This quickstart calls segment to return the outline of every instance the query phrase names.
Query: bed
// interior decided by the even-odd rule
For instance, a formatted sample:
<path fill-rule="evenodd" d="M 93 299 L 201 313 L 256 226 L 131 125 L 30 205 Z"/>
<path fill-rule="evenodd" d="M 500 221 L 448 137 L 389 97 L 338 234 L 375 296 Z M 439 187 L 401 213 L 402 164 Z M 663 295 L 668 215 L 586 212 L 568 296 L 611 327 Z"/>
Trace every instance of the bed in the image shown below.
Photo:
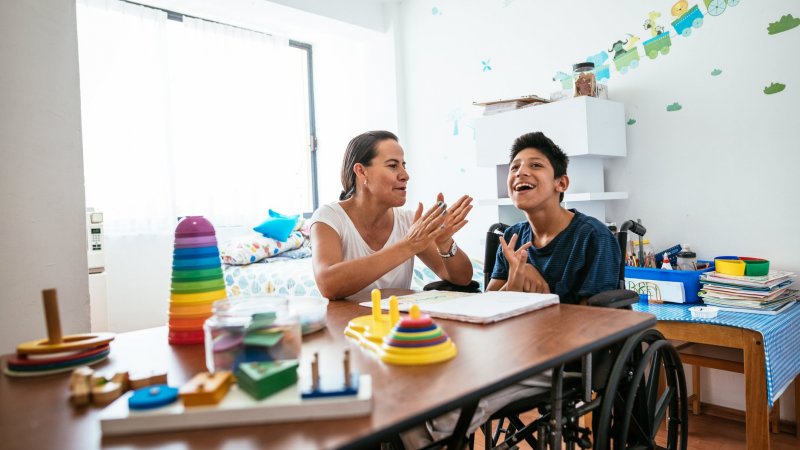
<path fill-rule="evenodd" d="M 229 297 L 261 295 L 270 293 L 280 295 L 303 296 L 320 296 L 314 280 L 311 262 L 311 253 L 309 247 L 305 246 L 298 249 L 293 250 L 246 265 L 237 265 L 223 264 L 223 274 L 227 292 Z M 411 287 L 414 290 L 422 290 L 425 285 L 438 279 L 435 274 L 420 261 L 416 258 Z M 473 279 L 482 284 L 483 274 L 480 261 L 473 260 Z"/>

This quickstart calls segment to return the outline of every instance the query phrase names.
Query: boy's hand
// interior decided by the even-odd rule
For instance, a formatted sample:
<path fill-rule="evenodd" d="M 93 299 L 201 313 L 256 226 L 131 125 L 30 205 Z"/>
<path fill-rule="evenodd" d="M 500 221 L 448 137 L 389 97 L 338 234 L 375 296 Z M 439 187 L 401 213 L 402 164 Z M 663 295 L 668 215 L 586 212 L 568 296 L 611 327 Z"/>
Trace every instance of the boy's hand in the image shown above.
<path fill-rule="evenodd" d="M 527 242 L 515 251 L 513 249 L 519 236 L 515 233 L 507 244 L 502 236 L 500 239 L 503 253 L 509 263 L 509 277 L 505 286 L 506 290 L 511 291 L 541 293 L 550 293 L 549 287 L 547 283 L 535 267 L 528 263 L 528 249 L 533 243 Z"/>
<path fill-rule="evenodd" d="M 507 244 L 503 236 L 500 237 L 500 242 L 503 253 L 509 265 L 509 276 L 504 287 L 508 291 L 512 291 L 525 292 L 525 267 L 527 265 L 527 249 L 533 244 L 530 242 L 524 243 L 518 250 L 513 250 L 519 236 L 515 232 Z"/>

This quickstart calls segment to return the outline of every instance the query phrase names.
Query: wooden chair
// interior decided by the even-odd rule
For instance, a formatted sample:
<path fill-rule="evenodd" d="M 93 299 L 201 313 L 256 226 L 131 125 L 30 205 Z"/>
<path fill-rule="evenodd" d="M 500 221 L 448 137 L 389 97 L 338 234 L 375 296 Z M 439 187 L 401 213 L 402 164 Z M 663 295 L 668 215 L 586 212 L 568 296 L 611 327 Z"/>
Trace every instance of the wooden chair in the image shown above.
<path fill-rule="evenodd" d="M 693 384 L 691 393 L 689 397 L 689 403 L 693 414 L 698 416 L 701 412 L 701 371 L 702 367 L 744 374 L 743 352 L 739 349 L 704 344 L 684 342 L 673 342 L 683 363 L 691 366 Z M 800 374 L 794 379 L 795 395 L 795 435 L 800 439 Z M 780 417 L 780 399 L 776 399 L 770 413 L 770 428 L 773 433 L 779 433 Z"/>

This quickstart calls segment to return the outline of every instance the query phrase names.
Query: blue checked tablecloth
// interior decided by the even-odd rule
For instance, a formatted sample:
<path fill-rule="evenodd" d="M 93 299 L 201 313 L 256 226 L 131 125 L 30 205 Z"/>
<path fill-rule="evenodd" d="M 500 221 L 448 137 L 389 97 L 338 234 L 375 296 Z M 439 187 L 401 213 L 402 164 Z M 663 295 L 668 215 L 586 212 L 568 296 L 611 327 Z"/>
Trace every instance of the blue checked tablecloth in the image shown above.
<path fill-rule="evenodd" d="M 800 307 L 796 304 L 785 312 L 775 315 L 751 314 L 720 311 L 716 318 L 710 319 L 693 318 L 688 308 L 698 304 L 650 304 L 638 303 L 633 305 L 633 310 L 654 314 L 659 321 L 674 321 L 702 323 L 727 326 L 753 330 L 762 334 L 764 344 L 767 386 L 767 391 L 771 409 L 773 401 L 778 399 L 800 371 Z"/>

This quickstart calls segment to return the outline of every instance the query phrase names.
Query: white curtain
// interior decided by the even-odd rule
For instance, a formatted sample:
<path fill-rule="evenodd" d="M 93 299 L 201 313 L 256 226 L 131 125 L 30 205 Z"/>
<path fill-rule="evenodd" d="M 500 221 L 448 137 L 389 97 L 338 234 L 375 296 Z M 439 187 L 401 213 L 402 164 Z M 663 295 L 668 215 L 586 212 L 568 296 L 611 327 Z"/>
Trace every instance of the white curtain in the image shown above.
<path fill-rule="evenodd" d="M 288 46 L 288 41 L 264 34 L 186 17 L 180 22 L 169 20 L 163 11 L 112 0 L 79 0 L 77 7 L 85 174 L 87 204 L 105 212 L 105 234 L 172 232 L 178 216 L 203 214 L 217 226 L 256 225 L 265 219 L 269 208 L 289 214 L 312 210 L 308 139 L 308 106 L 305 52 Z"/>

